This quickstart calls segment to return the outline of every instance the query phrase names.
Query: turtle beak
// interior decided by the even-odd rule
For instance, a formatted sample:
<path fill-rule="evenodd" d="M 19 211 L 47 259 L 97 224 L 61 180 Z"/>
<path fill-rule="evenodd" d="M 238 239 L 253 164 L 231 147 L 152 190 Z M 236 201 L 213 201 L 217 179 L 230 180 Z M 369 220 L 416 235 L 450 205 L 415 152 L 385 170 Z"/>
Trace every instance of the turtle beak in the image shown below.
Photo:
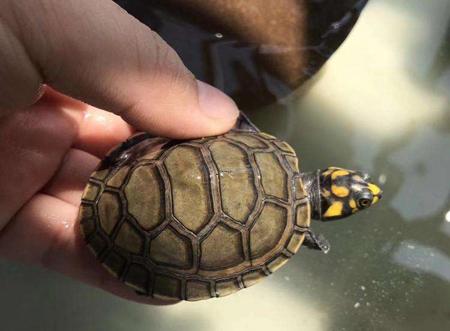
<path fill-rule="evenodd" d="M 376 185 L 372 183 L 369 183 L 368 186 L 369 189 L 373 195 L 372 205 L 378 202 L 382 197 L 383 191 Z"/>

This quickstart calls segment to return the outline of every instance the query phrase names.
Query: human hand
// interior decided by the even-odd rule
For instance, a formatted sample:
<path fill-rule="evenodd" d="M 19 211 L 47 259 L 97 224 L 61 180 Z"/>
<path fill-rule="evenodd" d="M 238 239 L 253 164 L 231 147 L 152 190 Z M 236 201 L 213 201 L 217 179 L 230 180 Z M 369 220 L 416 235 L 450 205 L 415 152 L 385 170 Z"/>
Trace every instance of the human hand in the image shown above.
<path fill-rule="evenodd" d="M 174 51 L 153 32 L 130 16 L 110 0 L 5 0 L 0 2 L 0 149 L 2 156 L 0 167 L 0 256 L 8 259 L 40 265 L 55 270 L 123 297 L 156 304 L 163 302 L 137 296 L 130 290 L 104 271 L 87 250 L 78 230 L 77 213 L 83 188 L 96 165 L 109 149 L 129 136 L 135 128 L 158 135 L 176 138 L 188 138 L 222 133 L 232 127 L 238 114 L 235 104 L 221 92 L 196 80 L 184 66 Z"/>

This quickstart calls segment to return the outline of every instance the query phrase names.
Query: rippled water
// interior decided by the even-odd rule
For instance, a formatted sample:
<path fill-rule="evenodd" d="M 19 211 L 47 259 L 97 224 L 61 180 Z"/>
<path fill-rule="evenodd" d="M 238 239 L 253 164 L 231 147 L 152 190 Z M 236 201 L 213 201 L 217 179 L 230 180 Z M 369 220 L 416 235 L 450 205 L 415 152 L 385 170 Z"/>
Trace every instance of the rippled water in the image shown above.
<path fill-rule="evenodd" d="M 261 128 L 290 142 L 300 155 L 302 169 L 307 170 L 333 165 L 367 170 L 383 184 L 384 198 L 377 206 L 346 221 L 314 224 L 314 229 L 324 234 L 332 244 L 332 251 L 327 255 L 304 249 L 283 268 L 261 284 L 225 298 L 197 303 L 183 303 L 172 307 L 158 308 L 130 303 L 47 271 L 3 262 L 0 266 L 0 293 L 1 329 L 10 330 L 258 330 L 450 330 L 450 40 L 450 0 L 423 1 L 417 0 L 372 0 L 349 38 L 314 80 L 280 103 L 251 113 L 252 118 Z"/>

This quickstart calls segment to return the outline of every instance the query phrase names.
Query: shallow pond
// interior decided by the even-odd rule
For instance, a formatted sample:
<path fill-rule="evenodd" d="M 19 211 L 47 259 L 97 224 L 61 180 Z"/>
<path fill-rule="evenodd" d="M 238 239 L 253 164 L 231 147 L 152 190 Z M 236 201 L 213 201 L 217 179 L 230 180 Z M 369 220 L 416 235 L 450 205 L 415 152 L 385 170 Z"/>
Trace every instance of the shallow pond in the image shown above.
<path fill-rule="evenodd" d="M 0 262 L 0 309 L 3 330 L 209 330 L 450 330 L 450 39 L 450 1 L 446 0 L 371 0 L 352 33 L 335 55 L 322 69 L 316 77 L 280 103 L 249 113 L 256 124 L 266 131 L 290 142 L 299 154 L 302 170 L 309 170 L 332 165 L 368 170 L 382 185 L 385 197 L 377 206 L 346 221 L 313 224 L 315 230 L 324 234 L 331 243 L 332 249 L 328 255 L 304 249 L 290 261 L 288 265 L 260 284 L 225 298 L 197 303 L 183 303 L 166 308 L 146 306 L 128 302 L 53 273 L 36 268 Z"/>

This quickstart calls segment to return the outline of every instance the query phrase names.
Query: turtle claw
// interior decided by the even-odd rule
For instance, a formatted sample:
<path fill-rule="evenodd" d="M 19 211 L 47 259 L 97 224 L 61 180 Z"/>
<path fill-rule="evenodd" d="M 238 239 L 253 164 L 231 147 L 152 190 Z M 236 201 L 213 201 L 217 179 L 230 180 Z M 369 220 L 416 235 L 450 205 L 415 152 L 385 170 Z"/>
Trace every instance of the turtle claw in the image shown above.
<path fill-rule="evenodd" d="M 328 253 L 330 249 L 330 245 L 327 239 L 321 234 L 316 235 L 311 231 L 310 230 L 305 233 L 305 239 L 304 244 L 309 248 L 319 250 L 326 254 Z"/>

